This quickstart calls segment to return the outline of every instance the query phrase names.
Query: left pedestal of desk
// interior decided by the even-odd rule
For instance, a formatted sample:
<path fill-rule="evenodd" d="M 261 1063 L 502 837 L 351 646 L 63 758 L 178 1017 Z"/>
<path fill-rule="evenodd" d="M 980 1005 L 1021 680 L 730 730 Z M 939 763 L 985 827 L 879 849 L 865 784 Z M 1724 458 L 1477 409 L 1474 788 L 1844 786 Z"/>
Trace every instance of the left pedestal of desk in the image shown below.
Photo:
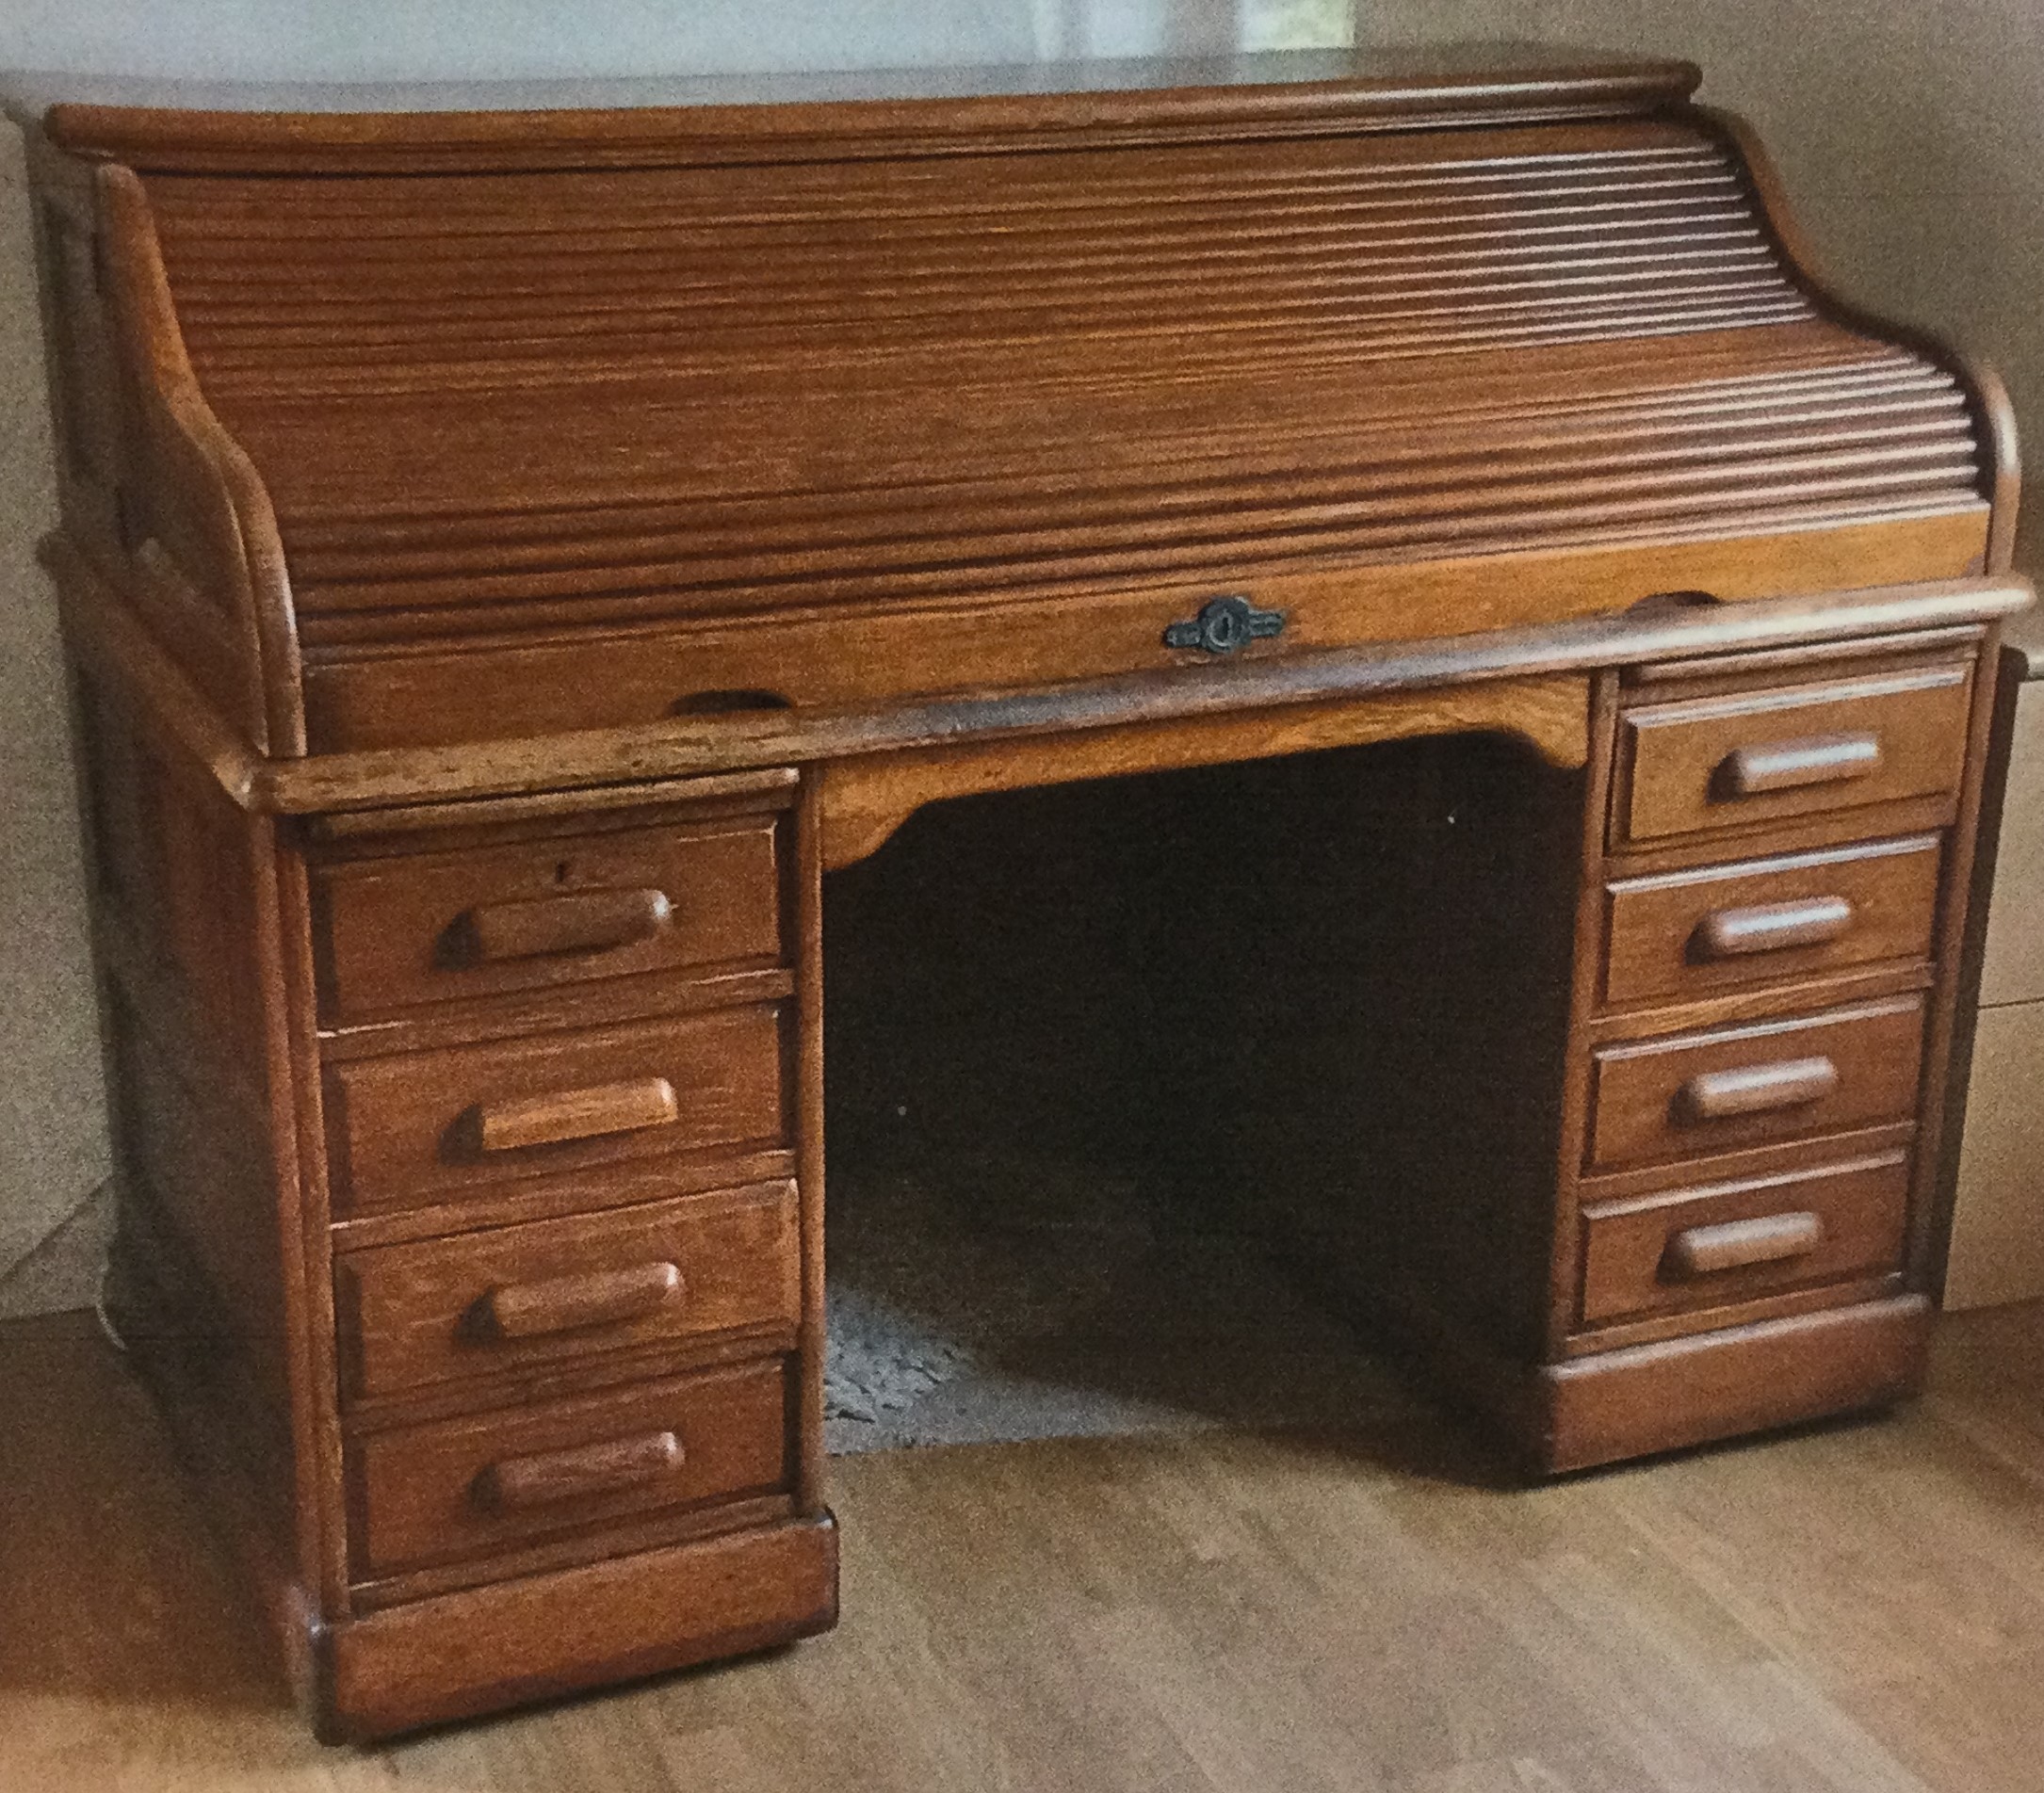
<path fill-rule="evenodd" d="M 816 883 L 796 774 L 786 771 L 284 818 L 249 811 L 98 667 L 78 678 L 105 1027 L 122 1193 L 115 1316 L 259 1588 L 304 1699 L 326 1736 L 367 1737 L 780 1642 L 828 1627 L 836 1617 L 836 1535 L 820 1500 L 820 1248 Z"/>

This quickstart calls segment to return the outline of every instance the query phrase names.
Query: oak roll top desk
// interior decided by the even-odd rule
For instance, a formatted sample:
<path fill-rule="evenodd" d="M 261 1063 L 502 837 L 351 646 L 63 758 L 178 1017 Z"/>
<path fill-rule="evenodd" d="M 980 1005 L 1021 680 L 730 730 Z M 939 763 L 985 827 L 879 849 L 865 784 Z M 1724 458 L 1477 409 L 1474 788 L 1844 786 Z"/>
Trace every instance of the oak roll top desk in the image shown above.
<path fill-rule="evenodd" d="M 49 550 L 75 670 L 122 1200 L 116 1310 L 243 1543 L 299 1683 L 327 1733 L 367 1736 L 800 1637 L 835 1620 L 837 1561 L 822 1455 L 822 884 L 936 799 L 1442 735 L 1502 736 L 1563 795 L 1557 1006 L 1506 1173 L 1371 1200 L 1322 1174 L 1383 1324 L 1536 1472 L 1576 1468 L 1896 1398 L 1919 1374 L 1948 1221 L 1939 1176 L 2000 622 L 2029 597 L 2008 570 L 2018 468 L 2006 400 L 1991 376 L 1827 296 L 1809 274 L 1764 160 L 1737 122 L 1693 105 L 1690 67 L 1485 50 L 1455 58 L 1280 57 L 803 83 L 399 91 L 15 93 L 30 135 L 63 511 Z"/>

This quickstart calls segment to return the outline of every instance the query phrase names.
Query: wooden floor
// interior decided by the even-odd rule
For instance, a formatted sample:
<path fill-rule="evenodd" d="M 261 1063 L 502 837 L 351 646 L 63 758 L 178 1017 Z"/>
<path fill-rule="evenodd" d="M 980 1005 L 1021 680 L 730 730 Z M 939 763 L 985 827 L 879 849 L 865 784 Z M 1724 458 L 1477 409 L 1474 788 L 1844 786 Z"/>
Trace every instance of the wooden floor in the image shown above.
<path fill-rule="evenodd" d="M 1481 1460 L 1445 1422 L 1338 1443 L 1219 1436 L 879 1453 L 841 1464 L 835 1492 L 846 1541 L 845 1622 L 837 1633 L 785 1654 L 358 1753 L 313 1744 L 255 1650 L 250 1620 L 134 1382 L 79 1316 L 0 1328 L 0 1788 L 7 1793 L 201 1793 L 399 1786 L 443 1793 L 749 1793 L 768 1789 L 1239 1789 L 1243 1793 L 1393 1788 L 1417 1793 L 1946 1789 L 1972 1793 L 2044 1788 L 2044 1306 L 1948 1320 L 1929 1396 L 1906 1412 L 1520 1492 L 1486 1484 Z"/>

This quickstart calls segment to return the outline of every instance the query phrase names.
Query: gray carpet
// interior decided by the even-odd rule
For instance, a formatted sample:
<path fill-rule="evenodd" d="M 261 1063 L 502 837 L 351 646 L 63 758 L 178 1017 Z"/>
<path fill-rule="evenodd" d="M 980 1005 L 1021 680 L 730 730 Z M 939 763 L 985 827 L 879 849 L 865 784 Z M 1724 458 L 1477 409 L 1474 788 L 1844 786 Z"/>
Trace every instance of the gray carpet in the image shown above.
<path fill-rule="evenodd" d="M 1410 1408 L 1407 1397 L 1338 1317 L 1309 1297 L 1272 1253 L 1171 1190 L 1067 1164 L 1007 1159 L 945 1163 L 941 1171 L 839 1174 L 830 1188 L 826 1446 L 836 1454 L 901 1446 L 1247 1426 L 1336 1430 L 1375 1425 Z"/>

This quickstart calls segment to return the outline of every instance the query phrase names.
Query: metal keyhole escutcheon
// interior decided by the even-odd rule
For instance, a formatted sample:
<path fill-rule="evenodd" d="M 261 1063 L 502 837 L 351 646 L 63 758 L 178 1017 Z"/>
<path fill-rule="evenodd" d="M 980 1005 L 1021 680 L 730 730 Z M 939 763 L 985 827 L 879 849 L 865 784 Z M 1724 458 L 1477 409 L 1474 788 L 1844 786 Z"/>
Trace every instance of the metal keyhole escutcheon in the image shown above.
<path fill-rule="evenodd" d="M 1195 649 L 1216 656 L 1233 654 L 1251 639 L 1274 638 L 1282 632 L 1285 622 L 1284 612 L 1256 608 L 1241 595 L 1228 595 L 1213 599 L 1203 607 L 1195 618 L 1173 622 L 1164 630 L 1163 644 L 1170 649 Z"/>

